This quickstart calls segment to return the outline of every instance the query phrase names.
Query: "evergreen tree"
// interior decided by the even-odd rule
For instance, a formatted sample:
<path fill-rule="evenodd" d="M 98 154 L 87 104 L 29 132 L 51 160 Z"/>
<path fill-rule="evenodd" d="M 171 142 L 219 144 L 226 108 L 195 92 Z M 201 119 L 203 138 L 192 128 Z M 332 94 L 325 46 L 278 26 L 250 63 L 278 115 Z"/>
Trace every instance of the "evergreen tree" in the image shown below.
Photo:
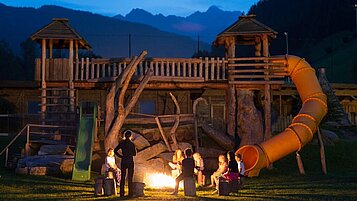
<path fill-rule="evenodd" d="M 351 124 L 345 111 L 338 98 L 335 94 L 333 90 L 326 77 L 325 73 L 320 72 L 319 77 L 319 81 L 323 91 L 326 95 L 327 96 L 327 100 L 328 112 L 323 121 L 326 122 L 333 122 L 341 126 L 350 126 Z"/>

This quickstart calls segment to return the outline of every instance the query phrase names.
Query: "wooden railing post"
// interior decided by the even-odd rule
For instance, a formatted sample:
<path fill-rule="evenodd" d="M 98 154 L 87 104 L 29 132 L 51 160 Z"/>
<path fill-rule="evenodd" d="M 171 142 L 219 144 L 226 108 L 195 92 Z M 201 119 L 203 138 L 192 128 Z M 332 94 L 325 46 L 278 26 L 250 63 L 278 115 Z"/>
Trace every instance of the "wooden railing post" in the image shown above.
<path fill-rule="evenodd" d="M 215 65 L 214 58 L 211 58 L 211 64 L 210 62 L 211 66 L 211 70 L 210 74 L 211 72 L 210 79 L 210 80 L 214 80 L 214 74 L 215 70 L 214 69 Z"/>
<path fill-rule="evenodd" d="M 30 141 L 30 135 L 29 137 L 30 133 L 30 129 L 29 125 L 27 125 L 26 132 L 26 141 L 25 152 L 25 156 L 29 156 L 30 154 L 30 143 L 29 145 Z"/>
<path fill-rule="evenodd" d="M 208 59 L 210 58 L 206 57 L 205 58 L 205 81 L 207 81 L 209 77 L 208 75 L 209 69 L 209 64 Z"/>
<path fill-rule="evenodd" d="M 7 167 L 9 166 L 7 166 L 8 162 L 8 148 L 6 148 L 5 155 L 5 162 L 4 166 Z"/>
<path fill-rule="evenodd" d="M 201 56 L 200 60 L 201 58 L 201 62 L 199 64 L 199 77 L 202 78 L 203 76 L 203 61 Z"/>

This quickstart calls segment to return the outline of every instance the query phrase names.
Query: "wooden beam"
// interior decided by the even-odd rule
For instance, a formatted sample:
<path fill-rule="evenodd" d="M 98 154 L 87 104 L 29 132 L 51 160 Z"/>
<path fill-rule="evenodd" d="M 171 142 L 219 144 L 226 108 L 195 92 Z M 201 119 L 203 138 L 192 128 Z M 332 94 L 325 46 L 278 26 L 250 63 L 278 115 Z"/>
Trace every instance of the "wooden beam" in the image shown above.
<path fill-rule="evenodd" d="M 41 119 L 43 120 L 45 119 L 46 103 L 46 82 L 45 77 L 46 71 L 45 73 L 46 65 L 46 39 L 42 39 L 41 48 L 42 48 L 41 57 L 41 90 L 42 88 L 41 94 L 42 98 L 41 99 Z"/>
<path fill-rule="evenodd" d="M 163 130 L 159 119 L 158 117 L 155 117 L 155 121 L 157 125 L 161 135 L 165 143 L 168 150 L 171 151 L 172 151 L 171 147 Z"/>

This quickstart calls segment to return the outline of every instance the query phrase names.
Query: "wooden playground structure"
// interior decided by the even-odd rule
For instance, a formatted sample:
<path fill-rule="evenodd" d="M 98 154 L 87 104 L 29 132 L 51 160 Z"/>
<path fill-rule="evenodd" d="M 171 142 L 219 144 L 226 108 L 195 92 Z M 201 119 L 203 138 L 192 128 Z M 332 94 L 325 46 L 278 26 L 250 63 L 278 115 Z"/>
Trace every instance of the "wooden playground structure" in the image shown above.
<path fill-rule="evenodd" d="M 29 134 L 47 136 L 52 140 L 65 141 L 69 145 L 65 148 L 76 145 L 77 111 L 80 102 L 96 102 L 100 108 L 97 118 L 98 129 L 102 128 L 102 137 L 95 135 L 94 151 L 102 152 L 108 148 L 116 145 L 120 137 L 119 133 L 125 128 L 133 128 L 137 135 L 137 142 L 141 147 L 138 154 L 138 168 L 159 166 L 169 160 L 174 149 L 190 146 L 209 155 L 212 159 L 224 151 L 248 145 L 236 152 L 246 156 L 247 172 L 250 176 L 257 176 L 260 169 L 268 166 L 291 152 L 300 150 L 303 145 L 307 143 L 318 129 L 318 125 L 327 111 L 326 99 L 317 81 L 314 70 L 303 59 L 289 55 L 271 56 L 269 52 L 269 44 L 277 36 L 277 32 L 255 20 L 255 16 L 241 16 L 239 20 L 219 34 L 214 42 L 216 46 L 223 45 L 226 51 L 226 58 L 145 58 L 147 51 L 134 58 L 79 58 L 79 49 L 91 49 L 89 43 L 70 26 L 67 19 L 56 18 L 49 24 L 32 35 L 31 38 L 40 44 L 42 51 L 41 58 L 36 59 L 34 81 L 40 89 L 39 99 L 40 107 L 38 124 L 28 124 L 16 136 L 14 140 L 26 131 L 27 136 L 25 156 L 35 155 L 40 145 L 33 146 Z M 280 116 L 288 116 L 284 111 L 282 96 L 298 96 L 302 98 L 304 105 L 307 105 L 297 117 L 282 121 L 283 126 L 272 126 L 272 104 L 278 105 Z M 283 146 L 283 150 L 276 154 L 276 144 L 265 143 L 271 139 L 273 130 L 287 133 L 282 141 L 290 140 L 291 144 Z M 254 45 L 253 57 L 236 58 L 236 49 L 241 45 Z M 209 123 L 201 117 L 213 117 L 217 114 L 223 121 L 224 132 L 214 127 L 214 122 Z M 220 149 L 211 149 L 203 145 L 201 138 L 205 135 L 215 142 Z M 53 58 L 53 49 L 67 49 L 69 58 Z M 355 115 L 357 109 L 346 103 L 345 108 Z M 287 75 L 291 77 L 295 85 L 285 83 Z M 0 153 L 7 153 L 13 141 Z M 204 98 L 208 106 L 197 103 Z M 39 127 L 37 131 L 30 131 L 30 127 Z M 357 93 L 355 89 L 350 96 L 357 97 Z M 291 131 L 282 131 L 288 126 Z M 302 81 L 308 79 L 308 86 Z M 140 112 L 149 110 L 152 114 Z M 98 141 L 104 141 L 104 147 Z M 249 145 L 262 144 L 257 147 Z M 280 138 L 276 143 L 282 143 Z M 184 145 L 184 140 L 190 143 Z M 100 159 L 93 156 L 93 160 Z M 140 174 L 144 171 L 137 170 Z M 251 159 L 249 155 L 255 155 Z M 28 173 L 29 169 L 23 170 Z"/>

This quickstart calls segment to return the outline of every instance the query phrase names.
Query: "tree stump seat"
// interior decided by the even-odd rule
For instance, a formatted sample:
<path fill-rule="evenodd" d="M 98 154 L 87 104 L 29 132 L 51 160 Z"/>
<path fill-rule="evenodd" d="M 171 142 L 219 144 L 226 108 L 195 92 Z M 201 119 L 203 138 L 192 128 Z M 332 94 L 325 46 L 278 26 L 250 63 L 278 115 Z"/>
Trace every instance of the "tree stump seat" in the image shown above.
<path fill-rule="evenodd" d="M 187 196 L 196 196 L 196 191 L 195 178 L 193 177 L 187 177 L 183 179 L 184 183 L 184 195 Z"/>
<path fill-rule="evenodd" d="M 240 179 L 235 180 L 231 181 L 229 181 L 221 177 L 220 176 L 218 183 L 218 194 L 221 196 L 226 196 L 233 192 L 233 193 L 237 193 L 239 189 L 240 185 Z"/>

